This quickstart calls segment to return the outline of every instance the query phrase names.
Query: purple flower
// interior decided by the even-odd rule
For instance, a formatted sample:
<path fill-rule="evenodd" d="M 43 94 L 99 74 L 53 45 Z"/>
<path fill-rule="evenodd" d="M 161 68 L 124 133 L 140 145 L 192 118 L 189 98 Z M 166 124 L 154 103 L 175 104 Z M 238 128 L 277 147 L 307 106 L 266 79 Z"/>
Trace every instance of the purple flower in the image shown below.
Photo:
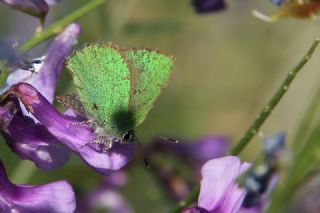
<path fill-rule="evenodd" d="M 311 171 L 300 183 L 295 192 L 293 199 L 290 201 L 286 212 L 298 213 L 303 212 L 314 213 L 318 213 L 320 208 L 319 195 L 320 197 L 320 175 L 319 171 L 315 170 L 317 171 Z"/>
<path fill-rule="evenodd" d="M 21 82 L 25 82 L 31 84 L 44 95 L 47 100 L 52 103 L 54 99 L 54 95 L 57 81 L 59 78 L 62 67 L 65 60 L 70 54 L 72 50 L 75 45 L 80 34 L 81 29 L 79 24 L 74 23 L 67 26 L 61 34 L 57 36 L 48 49 L 44 57 L 43 61 L 40 65 L 36 65 L 35 73 L 27 72 L 25 70 L 19 69 L 10 74 L 6 82 L 6 87 L 2 91 L 6 90 L 13 85 Z"/>
<path fill-rule="evenodd" d="M 287 0 L 271 0 L 272 3 L 279 6 L 287 2 Z"/>
<path fill-rule="evenodd" d="M 200 193 L 198 199 L 198 203 L 197 208 L 190 208 L 186 211 L 193 212 L 203 212 L 218 213 L 222 212 L 225 213 L 229 213 L 238 212 L 242 204 L 243 200 L 245 196 L 245 190 L 239 188 L 235 180 L 252 165 L 246 162 L 242 163 L 238 157 L 230 156 L 220 158 L 210 160 L 203 165 L 202 170 L 202 177 L 200 189 Z"/>
<path fill-rule="evenodd" d="M 218 11 L 223 10 L 226 8 L 226 5 L 224 0 L 193 0 L 192 4 L 193 4 L 197 12 L 200 13 L 214 12 Z"/>
<path fill-rule="evenodd" d="M 152 157 L 160 153 L 165 154 L 170 154 L 186 163 L 194 171 L 196 175 L 200 175 L 200 171 L 203 164 L 207 161 L 211 159 L 221 157 L 225 155 L 229 147 L 229 139 L 225 136 L 208 136 L 194 141 L 182 140 L 178 143 L 173 143 L 157 141 L 145 152 L 147 157 L 150 156 L 150 161 Z M 177 170 L 171 168 L 161 169 L 157 168 L 156 163 L 151 161 L 150 170 L 159 178 L 162 187 L 166 189 L 168 194 L 175 200 L 179 200 L 186 196 L 190 192 L 193 181 L 187 181 L 179 175 L 177 174 Z"/>
<path fill-rule="evenodd" d="M 126 173 L 122 172 L 114 172 L 109 175 L 111 176 L 106 176 L 102 184 L 101 184 L 90 192 L 80 201 L 76 211 L 78 213 L 84 213 L 91 212 L 95 209 L 106 210 L 111 213 L 129 213 L 133 212 L 131 205 L 127 201 L 122 195 L 119 191 L 120 187 L 122 187 L 127 181 L 127 177 Z"/>
<path fill-rule="evenodd" d="M 48 5 L 54 5 L 58 3 L 59 2 L 61 1 L 59 0 L 45 0 Z"/>
<path fill-rule="evenodd" d="M 39 212 L 54 213 L 69 213 L 74 212 L 76 205 L 75 196 L 72 188 L 70 184 L 65 181 L 58 181 L 43 185 L 38 186 L 28 185 L 16 185 L 10 182 L 8 178 L 4 166 L 0 160 L 0 206 L 1 212 L 8 213 L 18 212 L 29 213 Z"/>
<path fill-rule="evenodd" d="M 274 15 L 270 16 L 265 15 L 262 13 L 256 10 L 253 11 L 253 15 L 262 20 L 268 22 L 274 22 L 279 20 L 280 19 L 289 17 L 300 18 L 309 18 L 313 20 L 317 19 L 317 15 L 320 11 L 320 1 L 316 0 L 303 1 L 284 0 L 271 0 L 273 4 L 277 5 L 280 7 L 279 8 Z"/>
<path fill-rule="evenodd" d="M 81 121 L 71 116 L 62 114 L 55 109 L 42 94 L 39 93 L 32 85 L 25 83 L 19 83 L 8 90 L 6 96 L 12 94 L 16 95 L 25 106 L 28 111 L 32 113 L 47 130 L 57 139 L 81 157 L 84 162 L 92 167 L 97 171 L 104 174 L 114 170 L 118 170 L 127 164 L 134 156 L 134 144 L 120 144 L 118 143 L 114 144 L 112 148 L 105 151 L 101 145 L 91 144 L 82 147 L 85 143 L 95 140 L 97 136 L 91 126 L 87 125 L 75 125 Z"/>
<path fill-rule="evenodd" d="M 157 150 L 161 149 L 163 151 L 167 151 L 172 153 L 177 156 L 181 157 L 189 161 L 195 168 L 199 168 L 207 161 L 211 159 L 221 157 L 225 155 L 229 147 L 229 139 L 224 136 L 208 136 L 192 142 L 186 140 L 182 140 L 182 142 L 176 143 L 156 143 L 155 149 Z"/>
<path fill-rule="evenodd" d="M 37 166 L 46 170 L 60 167 L 66 163 L 70 157 L 71 151 L 60 143 L 58 141 L 48 130 L 35 119 L 31 113 L 28 113 L 23 104 L 19 104 L 18 99 L 11 99 L 1 104 L 0 113 L 1 113 L 0 122 L 2 123 L 1 130 L 6 139 L 8 145 L 22 158 L 34 161 Z M 80 26 L 77 24 L 70 24 L 53 42 L 46 53 L 44 61 L 40 66 L 35 69 L 37 73 L 33 73 L 18 69 L 7 77 L 6 86 L 3 91 L 7 90 L 10 86 L 19 82 L 28 82 L 32 84 L 37 88 L 42 91 L 45 96 L 52 102 L 53 102 L 56 85 L 61 69 L 63 63 L 65 59 L 71 52 L 80 32 Z"/>
<path fill-rule="evenodd" d="M 263 140 L 264 148 L 264 162 L 255 168 L 251 169 L 244 178 L 244 187 L 246 191 L 246 195 L 243 204 L 243 208 L 241 212 L 246 213 L 253 213 L 262 212 L 268 207 L 269 201 L 269 196 L 276 185 L 280 176 L 276 175 L 280 165 L 284 166 L 287 163 L 291 156 L 291 152 L 285 148 L 285 133 L 280 132 L 269 137 Z"/>
<path fill-rule="evenodd" d="M 246 175 L 245 180 L 245 185 L 246 195 L 242 205 L 241 211 L 239 212 L 244 213 L 259 213 L 264 212 L 267 208 L 269 204 L 269 197 L 271 193 L 277 184 L 279 179 L 278 175 L 274 174 L 275 173 L 269 174 L 268 173 L 266 177 L 265 175 L 267 174 L 262 174 L 260 175 L 251 171 Z M 253 171 L 261 170 L 261 166 L 259 169 Z"/>
<path fill-rule="evenodd" d="M 79 122 L 79 119 L 68 115 L 64 115 L 57 111 L 51 104 L 53 101 L 56 84 L 64 60 L 70 53 L 80 32 L 80 26 L 77 24 L 71 24 L 58 36 L 48 50 L 43 63 L 40 67 L 38 75 L 19 70 L 11 74 L 7 81 L 7 88 L 12 85 L 16 84 L 7 94 L 15 94 L 23 104 L 21 107 L 22 109 L 27 108 L 22 113 L 27 116 L 22 119 L 32 118 L 32 122 L 25 122 L 25 124 L 38 126 L 32 126 L 39 129 L 36 136 L 37 140 L 29 141 L 35 137 L 19 137 L 24 139 L 24 144 L 31 143 L 34 145 L 44 143 L 48 146 L 56 146 L 47 150 L 43 149 L 41 151 L 48 151 L 55 152 L 62 147 L 57 145 L 53 141 L 57 140 L 68 147 L 76 153 L 89 165 L 93 167 L 98 171 L 102 173 L 106 173 L 112 170 L 117 170 L 124 166 L 133 156 L 134 152 L 133 145 L 123 144 L 115 144 L 112 149 L 105 151 L 98 145 L 89 145 L 82 147 L 83 144 L 93 140 L 97 137 L 91 127 L 87 125 L 72 125 Z M 12 131 L 4 130 L 12 139 L 16 129 L 12 127 Z M 18 153 L 22 154 L 16 150 L 22 146 L 15 146 L 13 141 L 11 145 Z M 28 154 L 30 147 L 27 148 L 21 157 Z M 15 115 L 22 117 L 21 112 L 19 115 L 12 112 Z M 16 105 L 15 111 L 20 111 Z M 22 124 L 20 119 L 18 127 Z M 29 84 L 18 82 L 28 82 Z M 58 153 L 64 155 L 62 151 Z M 48 153 L 43 153 L 44 157 Z M 29 155 L 28 159 L 33 159 Z M 11 99 L 10 103 L 15 102 Z M 37 147 L 33 147 L 35 150 Z"/>
<path fill-rule="evenodd" d="M 0 0 L 2 2 L 18 10 L 20 10 L 31 15 L 36 17 L 43 18 L 45 17 L 49 9 L 48 4 L 43 0 Z"/>
<path fill-rule="evenodd" d="M 23 159 L 28 159 L 34 162 L 39 168 L 47 170 L 54 169 L 63 166 L 69 159 L 71 154 L 70 150 L 58 143 L 57 139 L 52 136 L 44 127 L 38 124 L 34 124 L 30 123 L 21 116 L 14 114 L 4 107 L 0 107 L 0 111 L 2 135 L 5 137 L 7 143 L 11 148 L 15 152 Z"/>
<path fill-rule="evenodd" d="M 282 132 L 277 133 L 267 138 L 263 141 L 265 157 L 267 161 L 273 161 L 277 158 L 278 158 L 281 151 L 285 150 L 285 146 L 286 134 Z"/>

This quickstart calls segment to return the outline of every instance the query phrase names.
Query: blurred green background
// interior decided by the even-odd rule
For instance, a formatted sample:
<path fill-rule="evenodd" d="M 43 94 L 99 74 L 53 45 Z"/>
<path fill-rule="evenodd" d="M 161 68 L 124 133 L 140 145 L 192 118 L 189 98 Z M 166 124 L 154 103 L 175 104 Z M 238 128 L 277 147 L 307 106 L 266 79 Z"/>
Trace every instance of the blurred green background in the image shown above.
<path fill-rule="evenodd" d="M 158 48 L 176 57 L 175 71 L 168 88 L 164 91 L 157 104 L 141 127 L 144 131 L 181 138 L 196 139 L 209 135 L 221 134 L 230 136 L 233 143 L 237 142 L 259 112 L 275 91 L 290 69 L 299 61 L 315 38 L 320 35 L 319 23 L 308 20 L 285 19 L 273 24 L 262 22 L 251 15 L 252 9 L 258 9 L 271 15 L 275 10 L 269 1 L 259 0 L 228 1 L 229 8 L 222 12 L 203 15 L 196 14 L 189 0 L 182 1 L 162 0 L 134 0 L 126 1 L 110 0 L 103 6 L 79 20 L 83 29 L 79 42 L 78 47 L 91 42 L 111 42 L 122 47 L 131 47 L 140 46 Z M 280 131 L 287 132 L 289 143 L 304 112 L 318 85 L 320 78 L 320 51 L 316 51 L 313 58 L 305 67 L 283 99 L 261 129 L 262 133 L 267 136 Z M 0 155 L 5 164 L 12 180 L 17 183 L 29 183 L 38 184 L 60 179 L 68 179 L 79 192 L 84 192 L 97 184 L 101 177 L 75 157 L 63 168 L 50 172 L 39 171 L 29 162 L 22 162 L 2 142 Z M 139 164 L 129 171 L 129 184 L 122 190 L 137 212 L 164 212 L 172 205 L 143 164 Z M 33 35 L 37 22 L 34 18 L 0 5 L 0 37 L 22 42 Z M 50 10 L 47 25 L 55 21 L 88 2 L 83 0 L 76 1 L 64 0 Z M 240 156 L 245 160 L 255 160 L 261 149 L 260 138 L 256 137 Z M 57 93 L 62 94 L 71 89 L 70 73 L 63 71 Z M 46 42 L 29 54 L 33 56 L 41 56 L 50 42 Z"/>

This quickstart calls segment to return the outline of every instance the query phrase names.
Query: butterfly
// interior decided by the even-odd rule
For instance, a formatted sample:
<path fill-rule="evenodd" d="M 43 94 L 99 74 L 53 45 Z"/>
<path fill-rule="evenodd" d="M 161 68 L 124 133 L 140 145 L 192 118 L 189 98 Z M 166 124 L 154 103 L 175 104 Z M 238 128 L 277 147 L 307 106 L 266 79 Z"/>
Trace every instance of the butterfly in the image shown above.
<path fill-rule="evenodd" d="M 65 98 L 63 102 L 70 102 L 78 104 L 68 104 L 78 106 L 76 111 L 84 111 L 87 117 L 93 121 L 93 126 L 98 136 L 97 140 L 89 143 L 102 143 L 107 148 L 111 148 L 114 142 L 131 142 L 135 140 L 134 129 L 144 121 L 147 115 L 154 105 L 161 92 L 167 85 L 174 67 L 174 58 L 159 51 L 146 48 L 131 48 L 121 49 L 113 45 L 106 45 L 92 44 L 78 51 L 67 60 L 67 67 L 72 73 L 75 86 L 78 94 L 72 98 Z"/>

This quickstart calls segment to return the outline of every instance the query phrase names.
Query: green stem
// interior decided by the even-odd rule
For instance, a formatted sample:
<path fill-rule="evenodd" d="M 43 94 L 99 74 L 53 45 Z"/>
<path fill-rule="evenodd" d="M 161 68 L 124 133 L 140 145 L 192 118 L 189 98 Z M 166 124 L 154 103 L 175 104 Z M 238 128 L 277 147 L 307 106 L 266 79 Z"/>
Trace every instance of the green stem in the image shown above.
<path fill-rule="evenodd" d="M 313 122 L 312 122 L 318 112 L 318 111 L 320 104 L 320 84 L 319 86 L 316 93 L 312 99 L 310 104 L 308 106 L 306 111 L 302 118 L 301 122 L 299 122 L 299 127 L 298 125 L 297 131 L 294 137 L 292 144 L 291 148 L 292 147 L 296 153 L 300 150 L 304 143 L 308 134 L 310 134 L 310 130 L 312 126 Z"/>
<path fill-rule="evenodd" d="M 310 135 L 308 139 L 300 152 L 297 157 L 294 164 L 286 179 L 281 182 L 286 184 L 280 185 L 277 189 L 272 195 L 271 205 L 267 212 L 270 213 L 281 212 L 285 212 L 283 208 L 285 207 L 287 203 L 290 199 L 295 193 L 294 192 L 303 179 L 305 177 L 315 161 L 319 158 L 319 151 L 320 143 L 319 145 L 320 131 L 320 124 L 319 122 Z"/>
<path fill-rule="evenodd" d="M 197 185 L 194 189 L 185 199 L 181 200 L 178 204 L 178 206 L 175 206 L 177 207 L 170 212 L 174 213 L 180 213 L 182 210 L 190 205 L 196 201 L 194 200 L 197 200 L 200 190 L 200 185 Z"/>
<path fill-rule="evenodd" d="M 44 41 L 58 34 L 68 25 L 86 14 L 90 12 L 97 7 L 103 4 L 107 0 L 92 0 L 92 1 L 74 12 L 70 14 L 58 21 L 53 24 L 27 41 L 20 47 L 19 51 L 21 52 L 25 52 Z"/>
<path fill-rule="evenodd" d="M 318 37 L 313 43 L 306 54 L 295 67 L 291 70 L 289 72 L 286 78 L 276 92 L 268 103 L 267 103 L 251 126 L 249 128 L 244 135 L 236 145 L 231 149 L 230 154 L 231 155 L 237 155 L 241 152 L 254 136 L 260 129 L 264 122 L 269 116 L 277 105 L 283 96 L 287 91 L 292 82 L 295 78 L 296 76 L 303 67 L 310 59 L 320 41 Z"/>
<path fill-rule="evenodd" d="M 288 74 L 286 78 L 281 85 L 274 95 L 268 103 L 263 109 L 260 113 L 258 117 L 253 123 L 244 135 L 239 142 L 230 152 L 231 155 L 238 155 L 242 150 L 249 142 L 252 138 L 259 130 L 262 125 L 271 113 L 282 97 L 287 91 L 292 82 L 296 76 L 303 67 L 309 60 L 314 52 L 320 41 L 318 37 L 313 43 L 305 55 L 300 61 Z M 179 202 L 178 206 L 171 212 L 177 213 L 191 204 L 197 200 L 200 189 L 200 187 L 198 184 L 194 189 L 186 198 Z"/>

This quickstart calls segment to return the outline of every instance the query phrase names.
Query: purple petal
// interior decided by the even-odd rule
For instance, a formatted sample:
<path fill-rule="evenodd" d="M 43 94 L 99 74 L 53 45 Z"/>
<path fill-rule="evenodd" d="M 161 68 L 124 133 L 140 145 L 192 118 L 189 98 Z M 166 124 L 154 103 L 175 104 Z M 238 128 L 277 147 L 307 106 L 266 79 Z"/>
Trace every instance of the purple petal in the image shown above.
<path fill-rule="evenodd" d="M 192 159 L 195 159 L 204 163 L 206 161 L 213 158 L 221 157 L 225 155 L 229 147 L 229 140 L 227 137 L 223 136 L 209 136 L 211 137 L 206 137 L 199 140 L 195 142 L 191 142 L 183 141 L 182 142 L 177 144 L 173 143 L 167 143 L 171 150 L 178 154 L 184 155 L 187 156 L 191 156 Z"/>
<path fill-rule="evenodd" d="M 73 48 L 76 43 L 81 31 L 79 24 L 74 23 L 67 26 L 61 34 L 56 38 L 48 49 L 44 57 L 44 60 L 39 68 L 36 68 L 36 73 L 27 72 L 24 70 L 19 69 L 9 75 L 6 84 L 6 88 L 8 88 L 15 84 L 20 82 L 24 82 L 28 83 L 32 85 L 45 96 L 46 99 L 51 103 L 53 102 L 56 88 L 56 84 L 60 75 L 61 70 L 63 64 L 65 60 L 70 54 Z"/>
<path fill-rule="evenodd" d="M 236 184 L 232 184 L 229 188 L 225 197 L 223 201 L 219 207 L 219 210 L 216 212 L 231 213 L 237 213 L 239 210 L 242 204 L 245 197 L 245 191 L 244 189 L 240 189 Z"/>
<path fill-rule="evenodd" d="M 39 168 L 47 170 L 57 168 L 63 166 L 69 159 L 71 154 L 70 150 L 58 143 L 56 139 L 49 133 L 45 127 L 40 125 L 27 123 L 24 119 L 17 115 L 13 115 L 5 108 L 0 107 L 0 113 L 1 123 L 6 123 L 6 125 L 2 125 L 1 129 L 5 137 L 8 144 L 14 152 L 15 152 L 23 159 L 28 159 L 34 162 Z M 7 122 L 9 119 L 5 117 L 10 117 L 10 123 Z"/>
<path fill-rule="evenodd" d="M 77 207 L 77 213 L 81 213 L 94 212 L 95 209 L 102 209 L 106 210 L 111 213 L 129 213 L 133 212 L 131 205 L 128 202 L 122 195 L 119 191 L 120 187 L 124 185 L 127 181 L 127 173 L 119 171 L 117 172 L 113 172 L 108 176 L 106 176 L 102 184 L 98 186 L 93 190 L 87 194 L 81 201 Z"/>
<path fill-rule="evenodd" d="M 235 206 L 229 206 L 228 209 L 233 211 L 225 211 L 228 212 L 232 212 L 240 210 L 236 209 L 238 205 L 238 200 L 240 196 L 241 197 L 238 193 L 234 198 L 230 194 L 228 197 L 228 192 L 229 190 L 237 192 L 234 187 L 236 178 L 240 175 L 243 170 L 247 169 L 249 164 L 241 164 L 239 157 L 227 156 L 220 158 L 211 160 L 206 163 L 202 168 L 202 176 L 200 192 L 198 202 L 198 206 L 205 209 L 209 211 L 213 211 L 219 209 L 221 212 L 223 205 L 224 199 L 229 199 L 224 202 L 226 202 Z M 234 199 L 236 200 L 229 200 Z"/>
<path fill-rule="evenodd" d="M 285 4 L 283 3 L 287 3 L 287 0 L 271 0 L 272 3 L 279 6 Z"/>
<path fill-rule="evenodd" d="M 81 203 L 80 208 L 75 212 L 79 213 L 83 213 L 92 212 L 93 209 L 98 209 L 102 210 L 102 209 L 106 210 L 111 213 L 132 213 L 133 211 L 131 206 L 125 198 L 120 194 L 118 190 L 116 190 L 108 188 L 102 188 L 93 191 L 87 195 L 84 201 L 85 203 Z"/>
<path fill-rule="evenodd" d="M 53 213 L 68 213 L 74 212 L 76 206 L 75 197 L 72 187 L 65 181 L 58 181 L 43 185 L 39 186 L 25 185 L 15 185 L 9 181 L 4 166 L 0 160 L 0 184 L 1 188 L 0 193 L 0 209 L 5 213 L 19 212 L 28 213 L 40 212 Z"/>
<path fill-rule="evenodd" d="M 258 213 L 265 212 L 269 205 L 269 198 L 274 188 L 275 188 L 279 181 L 279 176 L 275 174 L 274 174 L 269 182 L 267 187 L 267 191 L 265 192 L 261 195 L 255 198 L 258 198 L 257 202 L 252 206 L 249 208 L 244 208 L 243 205 L 240 211 L 242 213 Z"/>
<path fill-rule="evenodd" d="M 60 0 L 45 0 L 48 5 L 54 5 L 60 2 Z"/>
<path fill-rule="evenodd" d="M 187 208 L 182 210 L 182 213 L 209 213 L 208 211 L 202 208 L 198 207 L 190 207 L 192 208 Z"/>
<path fill-rule="evenodd" d="M 5 107 L 0 107 L 0 123 L 1 129 L 6 129 L 9 125 L 11 122 L 13 118 L 13 116 L 8 109 L 4 108 Z"/>
<path fill-rule="evenodd" d="M 229 147 L 229 139 L 224 136 L 211 136 L 209 137 L 205 137 L 195 142 L 183 141 L 177 144 L 175 143 L 158 143 L 156 148 L 167 150 L 179 156 L 190 159 L 193 164 L 197 167 L 201 166 L 207 161 L 211 159 L 221 157 L 225 155 Z"/>
<path fill-rule="evenodd" d="M 97 136 L 94 133 L 93 129 L 87 125 L 72 125 L 80 122 L 79 120 L 62 114 L 55 109 L 33 86 L 26 83 L 19 83 L 10 90 L 18 96 L 20 100 L 31 113 L 47 128 L 50 133 L 76 153 L 84 160 L 84 162 L 91 166 L 97 171 L 101 173 L 107 173 L 113 170 L 118 170 L 124 166 L 133 158 L 134 152 L 134 144 L 120 144 L 118 143 L 114 144 L 112 148 L 106 151 L 97 148 L 97 146 L 89 145 L 82 147 L 83 144 L 95 140 Z"/>
<path fill-rule="evenodd" d="M 53 42 L 47 51 L 42 67 L 40 68 L 39 73 L 33 81 L 32 85 L 43 94 L 46 99 L 51 103 L 53 102 L 56 88 L 56 84 L 60 74 L 62 66 L 65 60 L 70 54 L 73 48 L 76 43 L 81 31 L 80 24 L 74 23 L 67 26 L 64 30 Z"/>
<path fill-rule="evenodd" d="M 47 4 L 44 0 L 0 0 L 2 2 L 16 9 L 20 10 L 33 16 L 35 16 L 41 18 L 45 17 L 49 9 L 49 8 Z"/>
<path fill-rule="evenodd" d="M 112 172 L 110 175 L 106 176 L 106 179 L 104 184 L 107 186 L 117 187 L 118 188 L 125 185 L 127 182 L 128 177 L 126 172 L 121 171 L 115 171 L 117 172 Z"/>
<path fill-rule="evenodd" d="M 241 208 L 239 212 L 242 213 L 260 213 L 264 212 L 261 207 L 253 206 L 255 207 L 247 208 Z"/>
<path fill-rule="evenodd" d="M 213 12 L 222 10 L 226 8 L 226 4 L 225 4 L 224 0 L 193 0 L 193 4 L 197 12 L 200 13 Z"/>
<path fill-rule="evenodd" d="M 312 170 L 314 171 L 310 171 L 308 175 L 301 181 L 299 185 L 296 189 L 294 194 L 292 198 L 288 204 L 287 212 L 298 213 L 302 212 L 311 213 L 318 213 L 320 208 L 319 196 L 320 194 L 320 178 L 319 174 L 320 174 L 318 170 Z"/>
<path fill-rule="evenodd" d="M 242 205 L 244 199 L 246 194 L 245 191 L 245 189 L 240 189 L 236 183 L 233 183 L 229 188 L 222 203 L 219 208 L 220 212 L 226 213 L 230 212 L 231 213 L 237 213 Z M 241 165 L 238 176 L 240 176 L 241 175 L 251 167 L 251 164 L 246 162 L 245 162 Z"/>
<path fill-rule="evenodd" d="M 189 144 L 188 151 L 188 155 L 191 155 L 191 157 L 199 161 L 199 163 L 203 164 L 205 162 L 210 159 L 221 157 L 225 155 L 229 147 L 229 139 L 224 136 L 213 136 L 209 137 L 206 137 L 202 139 L 197 143 L 189 143 L 184 145 L 188 146 Z"/>
<path fill-rule="evenodd" d="M 53 102 L 56 88 L 56 84 L 60 74 L 63 63 L 67 56 L 69 56 L 79 36 L 81 30 L 79 24 L 74 23 L 67 26 L 61 34 L 57 37 L 55 39 L 47 51 L 43 61 L 40 65 L 36 64 L 35 67 L 35 73 L 19 69 L 9 75 L 6 82 L 6 86 L 1 90 L 3 92 L 10 88 L 11 86 L 20 82 L 25 82 L 30 84 L 36 87 L 51 103 Z M 37 122 L 37 121 L 22 105 L 21 108 L 24 114 L 32 118 Z"/>

